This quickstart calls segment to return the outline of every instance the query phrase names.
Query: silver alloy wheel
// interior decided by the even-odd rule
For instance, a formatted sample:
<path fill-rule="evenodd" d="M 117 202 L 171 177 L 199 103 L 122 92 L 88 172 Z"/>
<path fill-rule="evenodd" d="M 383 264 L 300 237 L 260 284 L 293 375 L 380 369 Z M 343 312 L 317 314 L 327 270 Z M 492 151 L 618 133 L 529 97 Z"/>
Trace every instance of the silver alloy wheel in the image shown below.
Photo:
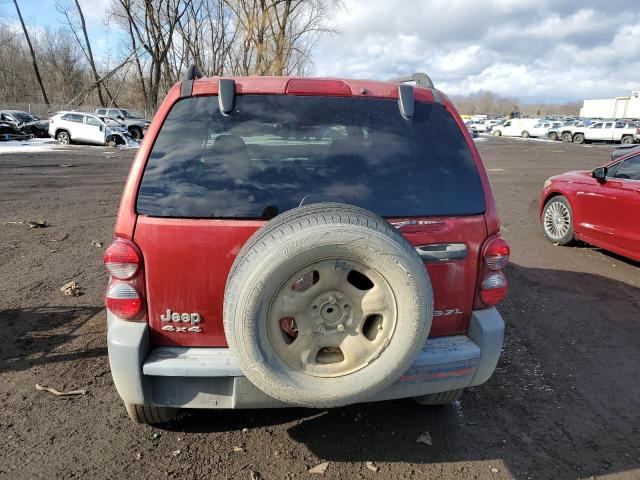
<path fill-rule="evenodd" d="M 397 313 L 396 301 L 390 286 L 380 273 L 360 263 L 342 259 L 326 259 L 311 264 L 290 276 L 280 287 L 273 298 L 269 309 L 267 330 L 271 344 L 280 359 L 294 370 L 316 377 L 337 377 L 350 374 L 363 368 L 379 356 L 389 342 L 395 329 Z M 351 277 L 356 271 L 356 278 Z"/>
<path fill-rule="evenodd" d="M 70 141 L 70 137 L 69 137 L 68 133 L 64 132 L 60 132 L 57 137 L 58 142 L 62 145 L 69 145 Z"/>
<path fill-rule="evenodd" d="M 568 233 L 571 225 L 571 215 L 569 210 L 564 203 L 557 201 L 553 201 L 549 203 L 545 209 L 543 219 L 543 225 L 545 232 L 550 239 L 557 242 L 561 241 Z"/>

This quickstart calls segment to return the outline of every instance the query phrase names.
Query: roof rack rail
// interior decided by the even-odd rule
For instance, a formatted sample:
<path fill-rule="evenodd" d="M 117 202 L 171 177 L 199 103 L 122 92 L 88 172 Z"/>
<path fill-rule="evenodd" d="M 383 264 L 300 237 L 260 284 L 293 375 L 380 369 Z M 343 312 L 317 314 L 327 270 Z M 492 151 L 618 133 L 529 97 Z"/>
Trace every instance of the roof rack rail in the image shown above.
<path fill-rule="evenodd" d="M 405 76 L 397 78 L 390 79 L 389 82 L 400 83 L 415 82 L 417 86 L 431 89 L 435 88 L 433 83 L 430 77 L 426 73 L 420 72 L 416 72 L 408 76 Z"/>
<path fill-rule="evenodd" d="M 198 79 L 202 78 L 202 75 L 200 71 L 197 66 L 198 65 L 193 64 L 191 65 L 190 65 L 185 76 L 184 75 L 183 81 L 195 80 Z"/>
<path fill-rule="evenodd" d="M 180 89 L 181 90 L 180 95 L 181 98 L 188 97 L 192 95 L 193 87 L 193 81 L 203 77 L 196 65 L 192 64 L 188 68 L 187 72 L 183 78 Z"/>

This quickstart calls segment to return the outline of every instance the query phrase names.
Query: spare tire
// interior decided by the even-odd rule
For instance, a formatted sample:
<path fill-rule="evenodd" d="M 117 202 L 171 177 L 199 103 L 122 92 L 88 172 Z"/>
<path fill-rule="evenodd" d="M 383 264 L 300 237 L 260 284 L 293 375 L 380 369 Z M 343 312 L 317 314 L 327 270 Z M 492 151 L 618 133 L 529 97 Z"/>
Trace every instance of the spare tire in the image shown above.
<path fill-rule="evenodd" d="M 265 224 L 246 242 L 234 261 L 226 285 L 224 305 L 224 328 L 228 344 L 246 377 L 266 394 L 289 404 L 308 407 L 333 407 L 363 401 L 395 382 L 411 365 L 423 347 L 431 327 L 433 311 L 433 295 L 430 281 L 423 263 L 413 247 L 384 219 L 366 210 L 353 206 L 334 203 L 318 203 L 292 209 Z"/>

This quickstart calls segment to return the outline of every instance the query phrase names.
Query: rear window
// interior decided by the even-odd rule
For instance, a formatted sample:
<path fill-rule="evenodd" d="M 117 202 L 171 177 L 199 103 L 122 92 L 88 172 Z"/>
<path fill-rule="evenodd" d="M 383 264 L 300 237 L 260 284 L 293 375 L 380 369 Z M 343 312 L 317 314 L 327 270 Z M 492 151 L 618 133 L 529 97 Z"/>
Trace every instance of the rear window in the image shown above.
<path fill-rule="evenodd" d="M 441 105 L 416 102 L 414 117 L 407 121 L 401 116 L 397 101 L 346 97 L 309 97 L 278 95 L 238 95 L 232 115 L 224 116 L 219 111 L 217 97 L 191 97 L 175 103 L 158 134 L 144 173 L 137 201 L 137 213 L 151 216 L 198 218 L 269 218 L 302 204 L 324 201 L 340 201 L 360 206 L 383 216 L 469 215 L 483 213 L 485 209 L 482 185 L 473 157 L 459 128 L 450 114 Z"/>

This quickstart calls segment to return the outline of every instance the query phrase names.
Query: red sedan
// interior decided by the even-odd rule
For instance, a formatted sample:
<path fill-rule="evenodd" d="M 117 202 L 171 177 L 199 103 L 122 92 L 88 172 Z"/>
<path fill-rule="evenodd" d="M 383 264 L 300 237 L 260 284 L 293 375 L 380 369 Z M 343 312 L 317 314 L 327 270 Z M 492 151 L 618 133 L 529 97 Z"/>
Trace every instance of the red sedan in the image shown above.
<path fill-rule="evenodd" d="M 545 182 L 540 198 L 540 217 L 544 233 L 548 240 L 555 244 L 566 245 L 577 239 L 635 260 L 640 262 L 640 154 L 636 152 L 614 160 L 591 171 L 575 171 L 552 177 Z"/>

